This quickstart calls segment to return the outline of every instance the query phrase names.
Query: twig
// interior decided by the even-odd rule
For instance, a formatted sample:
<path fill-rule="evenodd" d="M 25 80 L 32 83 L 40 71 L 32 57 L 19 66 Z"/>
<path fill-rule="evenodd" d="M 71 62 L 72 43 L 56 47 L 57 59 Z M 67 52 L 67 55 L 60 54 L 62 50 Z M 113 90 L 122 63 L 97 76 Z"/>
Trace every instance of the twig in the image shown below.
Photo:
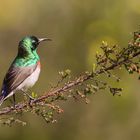
<path fill-rule="evenodd" d="M 29 111 L 30 110 L 36 113 L 40 113 L 49 123 L 51 121 L 45 116 L 47 112 L 48 111 L 42 110 L 39 108 L 41 104 L 45 106 L 47 104 L 49 104 L 56 100 L 60 99 L 61 95 L 63 94 L 68 96 L 69 91 L 81 85 L 87 81 L 89 81 L 92 79 L 96 84 L 98 80 L 94 79 L 98 77 L 98 75 L 104 74 L 108 75 L 110 74 L 113 78 L 113 75 L 111 73 L 115 68 L 125 66 L 127 70 L 131 70 L 130 65 L 133 64 L 135 65 L 136 69 L 138 68 L 137 72 L 138 71 L 140 71 L 138 66 L 134 64 L 138 64 L 134 61 L 134 58 L 138 58 L 139 55 L 140 57 L 140 32 L 135 32 L 133 41 L 129 44 L 127 48 L 123 48 L 119 53 L 118 50 L 113 50 L 118 48 L 115 47 L 109 48 L 107 44 L 105 42 L 101 48 L 103 51 L 103 55 L 96 55 L 96 60 L 97 62 L 95 67 L 93 71 L 92 69 L 92 72 L 85 73 L 83 74 L 71 81 L 66 82 L 63 86 L 59 87 L 58 88 L 59 82 L 58 83 L 57 87 L 45 93 L 41 96 L 36 98 L 36 99 L 31 101 L 30 103 L 26 102 L 21 102 L 15 105 L 15 108 L 12 107 L 14 106 L 9 107 L 5 107 L 0 110 L 0 116 L 5 115 L 11 115 L 20 112 L 28 110 Z M 95 90 L 93 85 L 90 91 L 88 88 L 88 85 L 80 94 L 85 91 L 84 96 L 80 96 L 86 98 L 86 95 L 91 91 L 96 92 L 96 88 Z M 110 87 L 110 91 L 114 94 L 121 90 L 120 88 L 112 88 L 109 86 L 107 87 Z M 68 70 L 67 72 L 62 75 L 64 78 L 68 76 L 69 72 Z M 138 62 L 139 64 L 139 61 L 140 60 L 136 59 Z M 113 55 L 116 57 L 111 57 Z M 76 96 L 72 94 L 70 94 L 73 96 Z M 50 114 L 50 117 L 52 120 L 51 116 Z M 99 88 L 102 89 L 102 88 L 103 87 Z M 99 81 L 98 84 L 100 83 Z M 43 111 L 41 112 L 38 111 Z M 48 115 L 49 117 L 49 114 L 47 114 Z"/>
<path fill-rule="evenodd" d="M 96 73 L 90 74 L 85 74 L 81 76 L 70 82 L 69 82 L 63 86 L 57 89 L 55 89 L 52 91 L 48 92 L 34 100 L 30 103 L 30 106 L 32 106 L 37 103 L 41 102 L 47 99 L 47 98 L 55 96 L 61 93 L 62 93 L 66 92 L 65 93 L 69 90 L 78 85 L 88 80 L 93 77 L 94 74 L 98 75 L 104 73 L 104 71 L 108 71 L 112 70 L 117 67 L 122 65 L 123 64 L 128 61 L 128 59 L 125 59 L 117 63 L 113 64 L 112 65 L 108 67 L 103 70 L 97 71 Z M 27 107 L 29 105 L 26 103 L 21 103 L 23 102 L 19 103 L 14 107 L 16 108 L 11 107 L 7 107 L 3 108 L 0 112 L 0 115 L 5 115 L 9 113 L 13 113 L 18 110 L 21 110 Z M 140 55 L 140 52 L 137 52 L 137 53 L 133 55 L 133 56 L 129 58 L 129 60 L 132 59 Z"/>

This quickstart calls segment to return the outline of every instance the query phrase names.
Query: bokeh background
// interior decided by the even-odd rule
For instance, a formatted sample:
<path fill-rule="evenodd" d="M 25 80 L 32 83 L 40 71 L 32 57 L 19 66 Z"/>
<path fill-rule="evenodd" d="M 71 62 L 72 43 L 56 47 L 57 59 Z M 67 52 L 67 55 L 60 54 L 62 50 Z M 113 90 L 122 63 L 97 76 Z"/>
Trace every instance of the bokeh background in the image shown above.
<path fill-rule="evenodd" d="M 73 75 L 77 75 L 86 70 L 90 70 L 93 62 L 96 50 L 98 50 L 103 39 L 110 44 L 118 44 L 123 47 L 125 47 L 131 38 L 133 31 L 135 31 L 139 28 L 140 20 L 140 0 L 57 0 L 5 0 L 0 2 L 0 83 L 2 83 L 3 78 L 11 62 L 14 58 L 17 52 L 18 41 L 24 36 L 29 35 L 35 35 L 39 37 L 48 37 L 53 39 L 53 42 L 43 43 L 38 50 L 41 58 L 42 66 L 42 70 L 40 78 L 37 84 L 31 89 L 39 94 L 40 94 L 49 89 L 51 84 L 55 83 L 58 77 L 58 72 L 67 68 L 72 70 Z M 0 140 L 47 140 L 119 140 L 140 140 L 140 83 L 136 75 L 130 75 L 125 71 L 121 71 L 120 73 L 122 81 L 121 81 L 120 86 L 124 87 L 123 95 L 121 97 L 113 96 L 107 92 L 101 92 L 91 97 L 91 102 L 87 106 L 83 103 L 76 103 L 72 101 L 64 102 L 63 107 L 65 110 L 64 114 L 60 115 L 56 124 L 47 124 L 40 118 L 29 113 L 22 116 L 22 120 L 28 122 L 26 126 L 16 125 L 12 127 L 8 127 L 0 126 Z"/>

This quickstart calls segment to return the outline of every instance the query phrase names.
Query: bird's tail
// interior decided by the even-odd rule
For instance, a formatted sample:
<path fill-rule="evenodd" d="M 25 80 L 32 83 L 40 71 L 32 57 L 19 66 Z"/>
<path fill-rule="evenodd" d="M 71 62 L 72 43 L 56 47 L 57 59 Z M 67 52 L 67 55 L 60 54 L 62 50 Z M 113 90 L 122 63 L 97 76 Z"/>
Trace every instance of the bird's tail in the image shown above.
<path fill-rule="evenodd" d="M 4 100 L 4 95 L 0 95 L 0 106 L 1 106 Z"/>

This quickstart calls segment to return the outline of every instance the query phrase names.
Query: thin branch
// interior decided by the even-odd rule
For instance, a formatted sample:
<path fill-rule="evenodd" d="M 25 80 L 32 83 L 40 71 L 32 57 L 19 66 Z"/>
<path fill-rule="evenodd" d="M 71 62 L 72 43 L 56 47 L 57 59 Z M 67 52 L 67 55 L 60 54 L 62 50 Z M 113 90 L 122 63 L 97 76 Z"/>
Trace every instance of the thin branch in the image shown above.
<path fill-rule="evenodd" d="M 102 70 L 98 71 L 95 73 L 89 74 L 85 74 L 80 76 L 74 80 L 65 84 L 65 85 L 59 88 L 52 91 L 48 92 L 43 95 L 32 101 L 31 100 L 30 107 L 31 107 L 35 104 L 43 101 L 50 97 L 55 96 L 61 93 L 62 93 L 66 92 L 65 93 L 74 87 L 88 80 L 93 77 L 94 74 L 98 75 L 104 73 L 104 71 L 109 71 L 114 69 L 115 68 L 120 66 L 129 60 L 130 60 L 140 55 L 140 52 L 135 53 L 132 57 L 131 56 L 128 60 L 128 58 L 121 61 L 117 63 L 113 64 L 110 66 Z M 23 102 L 19 103 L 14 107 L 16 108 L 10 107 L 6 107 L 4 108 L 0 111 L 0 115 L 5 115 L 9 113 L 13 113 L 17 110 L 21 110 L 27 107 L 28 105 L 28 103 L 21 103 Z"/>
<path fill-rule="evenodd" d="M 55 107 L 54 101 L 60 100 L 62 97 L 62 95 L 68 97 L 69 94 L 75 98 L 78 94 L 81 98 L 87 99 L 86 97 L 88 93 L 95 93 L 100 89 L 104 89 L 109 86 L 110 92 L 114 95 L 122 90 L 120 89 L 122 88 L 113 88 L 105 82 L 100 80 L 97 80 L 97 77 L 102 74 L 106 74 L 106 76 L 110 76 L 114 77 L 112 73 L 113 70 L 117 68 L 122 68 L 120 67 L 125 66 L 126 70 L 130 72 L 136 71 L 140 74 L 140 70 L 138 65 L 136 64 L 139 64 L 138 56 L 140 56 L 140 33 L 139 31 L 134 33 L 134 37 L 132 42 L 130 43 L 129 43 L 128 47 L 124 48 L 119 51 L 119 50 L 116 45 L 111 48 L 104 42 L 101 47 L 102 51 L 103 49 L 103 53 L 102 55 L 96 54 L 96 61 L 97 61 L 93 68 L 92 72 L 85 73 L 77 77 L 73 80 L 70 80 L 60 87 L 60 83 L 65 81 L 64 80 L 69 74 L 69 69 L 65 72 L 61 72 L 63 81 L 62 79 L 57 85 L 52 89 L 41 96 L 36 98 L 37 99 L 33 100 L 29 103 L 25 101 L 19 103 L 15 105 L 15 109 L 13 106 L 7 107 L 2 108 L 0 111 L 0 116 L 5 115 L 13 115 L 17 113 L 23 112 L 27 112 L 31 111 L 31 112 L 41 116 L 42 117 L 47 121 L 45 122 L 53 122 L 53 113 L 49 114 L 49 110 L 45 108 L 46 106 L 49 108 L 49 107 L 56 109 L 55 111 L 57 112 L 57 108 L 59 108 L 59 106 Z M 74 94 L 69 92 L 69 91 L 75 89 L 76 89 Z M 92 80 L 92 84 L 88 84 L 86 83 L 90 81 Z M 78 88 L 79 86 L 84 86 L 79 90 Z M 50 104 L 50 106 L 48 106 L 46 105 Z M 96 84 L 94 86 L 93 83 L 94 83 Z"/>

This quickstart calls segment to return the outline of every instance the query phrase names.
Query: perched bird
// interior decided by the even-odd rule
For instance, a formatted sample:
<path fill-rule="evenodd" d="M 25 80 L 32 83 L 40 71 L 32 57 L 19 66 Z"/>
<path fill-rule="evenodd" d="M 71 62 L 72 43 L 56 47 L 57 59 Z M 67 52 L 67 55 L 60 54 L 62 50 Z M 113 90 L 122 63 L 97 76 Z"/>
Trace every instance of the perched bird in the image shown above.
<path fill-rule="evenodd" d="M 4 100 L 13 95 L 14 103 L 15 105 L 15 95 L 16 91 L 21 91 L 25 94 L 29 96 L 30 100 L 31 99 L 33 98 L 26 92 L 28 88 L 32 87 L 36 82 L 38 79 L 40 72 L 41 67 L 40 66 L 40 59 L 37 53 L 37 49 L 40 42 L 50 40 L 52 39 L 46 38 L 40 38 L 40 39 L 34 36 L 26 36 L 19 42 L 18 51 L 17 55 L 14 60 L 9 69 L 3 81 L 3 83 L 0 96 L 0 105 L 2 104 Z"/>

